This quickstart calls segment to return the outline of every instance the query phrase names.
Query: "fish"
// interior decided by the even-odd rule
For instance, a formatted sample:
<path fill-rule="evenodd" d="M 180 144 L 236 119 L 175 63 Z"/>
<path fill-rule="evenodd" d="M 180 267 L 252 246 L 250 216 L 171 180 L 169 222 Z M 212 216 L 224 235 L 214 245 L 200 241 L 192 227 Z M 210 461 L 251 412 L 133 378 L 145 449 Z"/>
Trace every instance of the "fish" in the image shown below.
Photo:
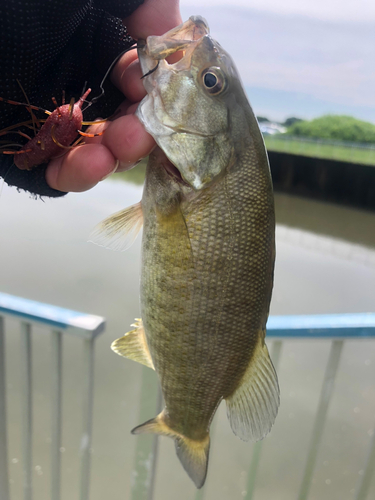
<path fill-rule="evenodd" d="M 210 444 L 210 424 L 221 401 L 225 399 L 229 422 L 235 435 L 246 441 L 258 441 L 268 434 L 275 420 L 279 405 L 279 389 L 277 377 L 265 343 L 266 327 L 273 285 L 275 250 L 275 220 L 272 184 L 267 154 L 257 121 L 243 89 L 239 75 L 231 57 L 210 35 L 207 21 L 199 16 L 192 16 L 186 22 L 161 36 L 152 36 L 138 43 L 138 53 L 147 94 L 138 107 L 137 115 L 144 127 L 155 139 L 158 147 L 149 155 L 142 201 L 106 219 L 96 231 L 96 239 L 113 248 L 125 248 L 143 224 L 140 304 L 142 319 L 137 319 L 132 330 L 112 343 L 112 349 L 117 353 L 156 370 L 166 405 L 160 414 L 133 429 L 132 434 L 153 433 L 174 438 L 177 455 L 187 473 L 199 489 L 205 484 Z M 168 63 L 167 58 L 178 51 L 182 56 L 176 63 Z"/>

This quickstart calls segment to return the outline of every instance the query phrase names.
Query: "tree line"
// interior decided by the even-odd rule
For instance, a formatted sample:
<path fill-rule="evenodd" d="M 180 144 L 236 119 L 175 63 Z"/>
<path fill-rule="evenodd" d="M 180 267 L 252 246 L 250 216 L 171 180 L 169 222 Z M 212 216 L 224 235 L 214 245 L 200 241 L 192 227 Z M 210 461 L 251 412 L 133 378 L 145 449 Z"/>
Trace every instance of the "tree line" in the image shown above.
<path fill-rule="evenodd" d="M 303 120 L 293 117 L 288 118 L 282 125 L 287 128 L 286 134 L 299 137 L 333 140 L 363 143 L 375 143 L 375 125 L 369 122 L 363 121 L 350 116 L 340 115 L 326 115 L 312 120 Z M 259 117 L 261 121 L 269 121 L 263 117 Z"/>

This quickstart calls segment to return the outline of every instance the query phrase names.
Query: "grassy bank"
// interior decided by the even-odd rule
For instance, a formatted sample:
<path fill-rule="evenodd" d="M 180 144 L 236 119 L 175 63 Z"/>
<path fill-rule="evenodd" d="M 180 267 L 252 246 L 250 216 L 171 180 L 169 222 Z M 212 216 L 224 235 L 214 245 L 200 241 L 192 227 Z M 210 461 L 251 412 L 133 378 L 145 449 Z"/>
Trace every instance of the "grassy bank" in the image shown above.
<path fill-rule="evenodd" d="M 370 165 L 375 165 L 375 148 L 365 147 L 359 144 L 351 143 L 343 143 L 315 140 L 310 140 L 285 136 L 265 136 L 265 142 L 268 150 L 273 151 L 319 158 L 343 161 L 354 163 Z"/>
<path fill-rule="evenodd" d="M 292 138 L 287 138 L 287 136 L 266 136 L 265 141 L 267 149 L 271 151 L 282 152 L 297 155 L 335 160 L 368 165 L 375 165 L 375 148 L 367 148 L 352 144 L 345 145 L 333 142 L 316 141 Z M 136 167 L 126 172 L 122 172 L 111 176 L 111 180 L 124 180 L 138 185 L 142 184 L 144 180 L 147 161 L 147 158 L 141 161 Z"/>

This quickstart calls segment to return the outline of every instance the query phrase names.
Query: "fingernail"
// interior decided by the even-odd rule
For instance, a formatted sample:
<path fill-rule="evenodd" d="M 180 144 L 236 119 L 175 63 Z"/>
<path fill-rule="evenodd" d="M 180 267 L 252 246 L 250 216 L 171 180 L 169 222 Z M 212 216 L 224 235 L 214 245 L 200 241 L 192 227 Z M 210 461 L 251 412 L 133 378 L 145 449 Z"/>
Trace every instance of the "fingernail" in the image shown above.
<path fill-rule="evenodd" d="M 143 159 L 143 158 L 140 159 L 134 162 L 128 162 L 120 161 L 119 167 L 118 170 L 119 172 L 123 172 L 128 171 L 132 169 L 140 163 Z"/>
<path fill-rule="evenodd" d="M 117 169 L 119 165 L 119 161 L 120 160 L 116 159 L 115 165 L 113 169 L 101 179 L 99 180 L 102 181 L 106 179 L 112 175 Z"/>

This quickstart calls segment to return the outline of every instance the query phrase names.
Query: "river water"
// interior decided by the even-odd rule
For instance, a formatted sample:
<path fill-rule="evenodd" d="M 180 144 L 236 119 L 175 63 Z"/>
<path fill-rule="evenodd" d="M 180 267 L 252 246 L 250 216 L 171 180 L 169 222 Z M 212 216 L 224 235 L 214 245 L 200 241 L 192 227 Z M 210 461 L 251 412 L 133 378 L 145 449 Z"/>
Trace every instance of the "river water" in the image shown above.
<path fill-rule="evenodd" d="M 86 242 L 91 230 L 102 218 L 140 200 L 142 187 L 127 182 L 107 180 L 88 192 L 80 194 L 70 194 L 62 199 L 40 201 L 5 185 L 0 198 L 0 252 L 1 258 L 0 291 L 106 317 L 107 327 L 96 343 L 95 390 L 91 494 L 91 500 L 125 500 L 129 498 L 135 441 L 129 430 L 137 425 L 141 367 L 112 353 L 109 347 L 112 341 L 127 331 L 134 318 L 139 316 L 140 237 L 126 253 L 113 252 Z M 277 257 L 271 314 L 375 312 L 375 213 L 280 194 L 276 194 L 277 234 Z M 354 490 L 375 424 L 375 343 L 367 341 L 345 343 L 311 491 L 310 499 L 339 500 L 354 498 Z M 282 399 L 280 413 L 270 436 L 265 440 L 255 493 L 256 500 L 289 500 L 297 495 L 322 380 L 329 351 L 329 342 L 305 340 L 284 342 L 279 371 Z M 64 343 L 64 383 L 62 469 L 62 500 L 78 500 L 79 461 L 78 454 L 81 425 L 81 346 L 79 338 L 65 338 Z M 241 442 L 232 434 L 222 404 L 216 417 L 205 500 L 244 499 L 246 488 L 246 474 L 251 460 L 252 446 Z M 45 332 L 37 330 L 33 338 L 34 436 L 34 499 L 49 500 L 49 444 L 50 440 L 49 403 L 50 338 Z M 8 406 L 11 488 L 15 499 L 22 498 L 22 455 L 20 441 L 20 341 L 17 322 L 8 321 L 6 342 L 7 354 Z M 195 490 L 176 458 L 172 441 L 163 437 L 161 443 L 155 493 L 155 500 L 194 499 Z M 375 498 L 374 483 L 369 498 Z"/>

